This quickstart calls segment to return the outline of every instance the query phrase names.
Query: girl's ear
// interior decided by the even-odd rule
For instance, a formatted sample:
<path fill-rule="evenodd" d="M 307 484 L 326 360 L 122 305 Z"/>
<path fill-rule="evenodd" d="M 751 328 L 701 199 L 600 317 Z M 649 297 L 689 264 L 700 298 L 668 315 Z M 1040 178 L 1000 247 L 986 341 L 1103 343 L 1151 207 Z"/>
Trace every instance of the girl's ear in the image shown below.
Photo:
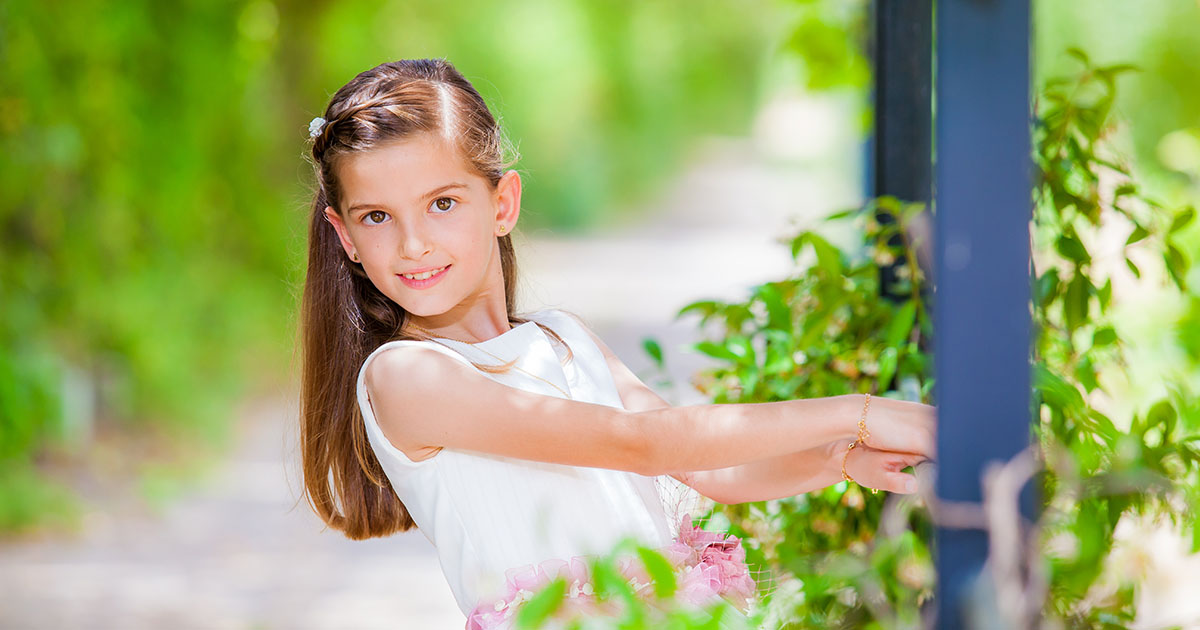
<path fill-rule="evenodd" d="M 511 232 L 517 221 L 520 211 L 521 189 L 521 179 L 516 170 L 508 170 L 501 176 L 495 192 L 496 208 L 497 212 L 496 217 L 496 222 L 508 228 L 500 234 L 506 234 Z"/>
<path fill-rule="evenodd" d="M 331 206 L 327 206 L 324 211 L 326 218 L 333 226 L 345 251 L 350 258 L 355 258 L 355 248 L 348 234 L 346 227 L 338 213 Z"/>

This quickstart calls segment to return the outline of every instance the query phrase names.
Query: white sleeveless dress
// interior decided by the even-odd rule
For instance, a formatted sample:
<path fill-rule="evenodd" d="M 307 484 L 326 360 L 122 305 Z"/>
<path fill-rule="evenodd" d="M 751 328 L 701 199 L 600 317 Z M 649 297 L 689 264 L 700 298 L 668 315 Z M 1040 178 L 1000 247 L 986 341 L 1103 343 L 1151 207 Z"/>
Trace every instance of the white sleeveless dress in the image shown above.
<path fill-rule="evenodd" d="M 423 345 L 470 364 L 465 357 L 486 365 L 501 363 L 480 348 L 538 375 L 570 393 L 570 399 L 624 408 L 603 353 L 575 320 L 558 309 L 545 309 L 526 315 L 531 320 L 484 342 L 472 345 L 447 339 L 435 341 L 398 340 L 383 344 L 364 360 L 357 382 L 357 396 L 372 447 L 399 498 L 405 504 L 418 527 L 436 548 L 444 575 L 461 610 L 468 616 L 479 603 L 501 595 L 507 570 L 548 560 L 605 553 L 621 538 L 632 535 L 655 549 L 669 544 L 679 531 L 671 503 L 678 498 L 659 491 L 660 484 L 679 489 L 674 479 L 649 477 L 631 472 L 530 461 L 477 452 L 444 448 L 432 457 L 415 463 L 386 439 L 375 419 L 363 380 L 366 364 L 383 349 L 404 345 Z M 514 368 L 505 374 L 480 373 L 505 385 L 550 396 L 563 397 L 559 390 Z M 574 358 L 563 364 L 566 351 L 543 332 L 535 322 L 549 326 L 570 345 Z"/>

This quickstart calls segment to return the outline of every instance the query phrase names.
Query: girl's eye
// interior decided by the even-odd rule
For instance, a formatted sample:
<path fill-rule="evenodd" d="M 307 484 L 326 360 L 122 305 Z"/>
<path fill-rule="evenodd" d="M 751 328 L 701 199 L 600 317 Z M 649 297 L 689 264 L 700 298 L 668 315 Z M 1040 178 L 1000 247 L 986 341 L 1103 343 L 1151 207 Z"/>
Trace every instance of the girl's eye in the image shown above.
<path fill-rule="evenodd" d="M 436 199 L 433 203 L 433 207 L 434 207 L 444 212 L 443 213 L 447 212 L 455 206 L 457 202 L 451 198 L 443 197 Z"/>
<path fill-rule="evenodd" d="M 367 213 L 364 217 L 366 219 L 371 219 L 368 221 L 368 225 L 374 225 L 382 222 L 383 218 L 388 215 L 382 211 L 376 210 Z M 377 214 L 379 218 L 375 218 Z"/>

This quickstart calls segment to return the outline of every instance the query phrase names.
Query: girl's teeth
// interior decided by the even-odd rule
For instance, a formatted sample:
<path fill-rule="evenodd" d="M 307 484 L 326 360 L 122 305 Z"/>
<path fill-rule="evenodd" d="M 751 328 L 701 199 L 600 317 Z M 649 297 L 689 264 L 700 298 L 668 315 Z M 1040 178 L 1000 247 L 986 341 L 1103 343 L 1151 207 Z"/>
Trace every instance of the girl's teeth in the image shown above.
<path fill-rule="evenodd" d="M 426 279 L 438 273 L 446 267 L 433 270 L 419 274 L 414 275 L 410 274 L 401 274 L 408 278 L 412 279 L 421 280 Z"/>

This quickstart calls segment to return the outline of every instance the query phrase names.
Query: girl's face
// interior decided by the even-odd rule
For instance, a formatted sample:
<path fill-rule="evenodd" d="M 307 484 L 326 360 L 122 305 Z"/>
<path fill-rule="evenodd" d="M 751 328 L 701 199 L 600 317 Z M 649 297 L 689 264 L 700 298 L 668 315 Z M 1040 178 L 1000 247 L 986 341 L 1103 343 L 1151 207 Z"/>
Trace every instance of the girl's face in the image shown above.
<path fill-rule="evenodd" d="M 325 212 L 351 259 L 356 254 L 370 280 L 384 294 L 414 316 L 431 317 L 456 311 L 452 319 L 459 319 L 468 308 L 505 309 L 503 280 L 497 236 L 510 232 L 517 221 L 520 203 L 520 178 L 514 170 L 505 172 L 495 190 L 469 167 L 452 144 L 437 135 L 425 133 L 369 151 L 343 156 L 337 167 L 344 214 L 328 206 Z M 436 273 L 427 279 L 408 279 L 401 274 L 419 274 L 431 270 Z"/>

